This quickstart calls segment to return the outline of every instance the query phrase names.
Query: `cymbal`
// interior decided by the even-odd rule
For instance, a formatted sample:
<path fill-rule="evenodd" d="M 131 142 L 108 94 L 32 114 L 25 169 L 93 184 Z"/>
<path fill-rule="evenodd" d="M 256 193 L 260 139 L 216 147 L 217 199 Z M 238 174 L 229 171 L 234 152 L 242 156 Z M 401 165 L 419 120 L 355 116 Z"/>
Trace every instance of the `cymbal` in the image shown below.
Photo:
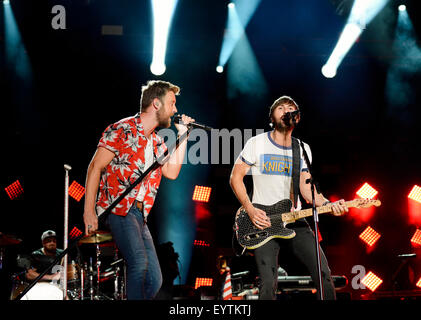
<path fill-rule="evenodd" d="M 0 246 L 16 245 L 22 242 L 22 240 L 15 237 L 16 236 L 11 235 L 7 235 L 0 232 Z"/>
<path fill-rule="evenodd" d="M 102 231 L 97 231 L 92 235 L 86 236 L 79 241 L 79 244 L 84 244 L 91 243 L 89 244 L 96 243 L 100 243 L 112 240 L 112 236 L 111 233 Z"/>

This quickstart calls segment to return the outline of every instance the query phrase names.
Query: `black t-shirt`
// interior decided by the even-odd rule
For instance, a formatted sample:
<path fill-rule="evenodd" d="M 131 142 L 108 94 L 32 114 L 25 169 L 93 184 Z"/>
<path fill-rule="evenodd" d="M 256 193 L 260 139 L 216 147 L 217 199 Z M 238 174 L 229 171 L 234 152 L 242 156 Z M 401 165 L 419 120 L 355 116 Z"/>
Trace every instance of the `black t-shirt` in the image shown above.
<path fill-rule="evenodd" d="M 63 251 L 63 249 L 56 249 L 56 255 L 54 256 L 45 255 L 42 249 L 42 248 L 35 251 L 31 253 L 31 259 L 32 267 L 35 268 L 38 273 L 40 273 L 44 271 L 47 267 L 49 267 L 56 257 L 60 255 Z M 53 274 L 52 269 L 55 267 L 52 267 L 50 271 L 46 274 Z M 60 265 L 60 262 L 56 263 Z"/>

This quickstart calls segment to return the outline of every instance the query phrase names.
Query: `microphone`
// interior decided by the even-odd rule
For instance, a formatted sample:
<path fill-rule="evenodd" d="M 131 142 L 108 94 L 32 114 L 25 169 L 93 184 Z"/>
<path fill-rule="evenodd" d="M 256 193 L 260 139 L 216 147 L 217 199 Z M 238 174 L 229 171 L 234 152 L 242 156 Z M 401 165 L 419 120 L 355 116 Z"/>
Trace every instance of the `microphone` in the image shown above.
<path fill-rule="evenodd" d="M 70 165 L 66 164 L 64 164 L 64 168 L 66 171 L 70 171 L 72 168 Z"/>
<path fill-rule="evenodd" d="M 198 128 L 203 129 L 211 132 L 212 128 L 202 124 L 196 122 L 192 122 L 192 123 L 187 124 L 187 126 L 192 126 L 194 128 Z M 183 121 L 182 120 L 182 116 L 177 114 L 173 117 L 174 122 L 180 124 L 184 125 Z"/>
<path fill-rule="evenodd" d="M 283 117 L 284 122 L 287 124 L 289 124 L 290 120 L 292 119 L 294 126 L 296 123 L 296 118 L 300 113 L 300 111 L 299 110 L 295 110 L 297 111 L 289 112 L 285 113 Z"/>

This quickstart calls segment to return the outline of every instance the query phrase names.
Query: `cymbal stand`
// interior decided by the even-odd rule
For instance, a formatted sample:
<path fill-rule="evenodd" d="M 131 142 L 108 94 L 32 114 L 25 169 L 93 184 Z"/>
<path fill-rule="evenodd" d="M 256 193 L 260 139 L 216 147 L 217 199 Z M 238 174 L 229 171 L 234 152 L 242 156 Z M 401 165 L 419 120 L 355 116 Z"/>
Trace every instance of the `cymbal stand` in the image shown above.
<path fill-rule="evenodd" d="M 96 290 L 96 294 L 95 298 L 98 300 L 99 300 L 99 296 L 100 290 L 99 292 L 100 276 L 100 268 L 101 264 L 100 257 L 100 252 L 99 245 L 97 242 L 96 247 L 96 267 L 97 273 Z"/>
<path fill-rule="evenodd" d="M 89 288 L 90 300 L 94 300 L 94 296 L 93 279 L 93 270 L 92 261 L 92 257 L 90 257 L 89 272 Z"/>
<path fill-rule="evenodd" d="M 120 270 L 119 266 L 117 266 L 115 267 L 114 276 L 114 299 L 116 300 L 120 300 L 121 298 L 121 294 L 119 291 L 119 286 L 120 274 Z"/>
<path fill-rule="evenodd" d="M 85 274 L 85 268 L 82 266 L 81 265 L 80 272 L 80 300 L 84 300 L 84 292 L 85 278 L 84 280 Z"/>

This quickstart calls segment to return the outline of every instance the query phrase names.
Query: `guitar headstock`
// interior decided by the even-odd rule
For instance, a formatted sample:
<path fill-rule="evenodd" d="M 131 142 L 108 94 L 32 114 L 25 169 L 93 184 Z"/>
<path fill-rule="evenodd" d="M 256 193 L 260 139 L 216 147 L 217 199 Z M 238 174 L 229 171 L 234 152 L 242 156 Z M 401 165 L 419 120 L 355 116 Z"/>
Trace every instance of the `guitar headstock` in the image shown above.
<path fill-rule="evenodd" d="M 381 201 L 380 200 L 370 199 L 356 199 L 352 201 L 354 202 L 355 207 L 360 208 L 366 208 L 370 207 L 374 205 L 374 206 L 378 207 L 381 205 Z"/>

